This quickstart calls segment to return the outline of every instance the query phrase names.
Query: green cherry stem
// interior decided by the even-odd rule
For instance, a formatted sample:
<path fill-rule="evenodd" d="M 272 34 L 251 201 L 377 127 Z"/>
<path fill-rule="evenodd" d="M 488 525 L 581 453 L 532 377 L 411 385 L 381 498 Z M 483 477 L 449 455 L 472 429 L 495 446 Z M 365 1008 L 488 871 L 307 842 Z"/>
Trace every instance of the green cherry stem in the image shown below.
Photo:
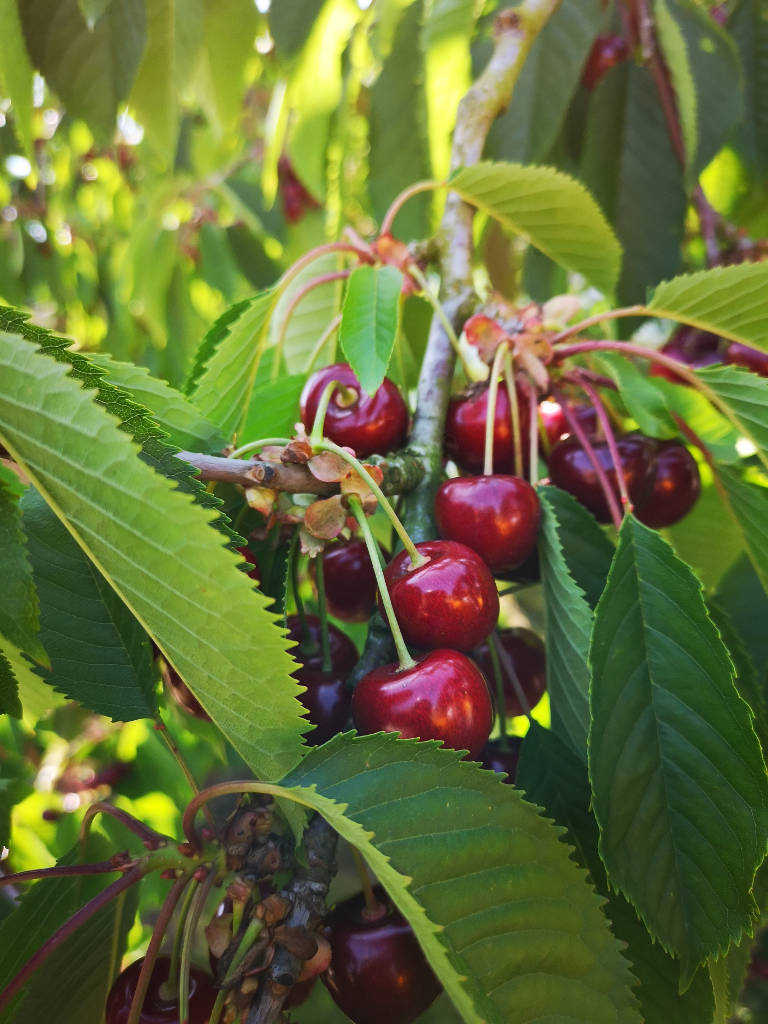
<path fill-rule="evenodd" d="M 440 321 L 461 364 L 469 381 L 476 379 L 470 366 L 468 365 L 455 331 L 438 298 L 434 293 L 425 275 L 415 261 L 408 263 L 408 272 L 418 283 L 424 295 L 432 307 L 436 315 Z"/>
<path fill-rule="evenodd" d="M 504 375 L 510 409 L 514 448 L 515 475 L 522 477 L 524 465 L 522 446 L 522 440 L 519 407 L 511 354 L 507 348 L 504 361 Z"/>
<path fill-rule="evenodd" d="M 496 633 L 495 629 L 488 637 L 488 645 L 494 679 L 501 739 L 503 745 L 507 746 L 506 703 L 501 666 L 498 653 Z"/>
<path fill-rule="evenodd" d="M 209 1024 L 219 1024 L 228 990 L 227 986 L 236 975 L 238 969 L 263 929 L 263 922 L 257 918 L 253 918 L 249 923 L 235 952 L 229 967 L 221 983 L 222 987 L 218 994 L 209 1019 Z"/>
<path fill-rule="evenodd" d="M 329 673 L 332 667 L 326 594 L 324 580 L 323 552 L 316 557 L 315 568 L 315 579 L 317 591 L 318 610 L 321 628 L 322 668 L 322 672 Z"/>
<path fill-rule="evenodd" d="M 428 191 L 432 191 L 441 187 L 443 183 L 432 180 L 423 180 L 413 184 L 404 190 L 393 200 L 382 221 L 380 231 L 380 235 L 390 234 L 396 215 L 409 199 L 421 193 Z"/>
<path fill-rule="evenodd" d="M 179 1020 L 185 1024 L 189 1021 L 189 1007 L 191 956 L 194 938 L 198 923 L 208 897 L 211 891 L 219 869 L 214 865 L 209 870 L 204 882 L 196 887 L 190 908 L 184 921 L 179 968 L 178 988 L 179 1000 Z"/>
<path fill-rule="evenodd" d="M 377 483 L 359 460 L 346 449 L 341 447 L 330 441 L 324 439 L 314 446 L 316 450 L 322 450 L 331 452 L 337 455 L 351 466 L 365 482 L 376 497 L 381 507 L 389 519 L 403 546 L 410 556 L 413 567 L 418 567 L 429 561 L 417 549 L 394 510 L 391 504 Z"/>
<path fill-rule="evenodd" d="M 313 423 L 311 434 L 309 440 L 310 443 L 313 447 L 323 439 L 324 423 L 330 401 L 336 389 L 342 387 L 338 381 L 334 380 L 327 383 L 321 395 L 317 408 Z"/>
<path fill-rule="evenodd" d="M 499 378 L 504 357 L 508 350 L 506 341 L 502 341 L 496 349 L 490 375 L 486 414 L 484 449 L 484 461 L 483 474 L 489 476 L 493 474 L 493 462 L 495 431 L 495 422 L 498 394 Z"/>
<path fill-rule="evenodd" d="M 178 915 L 178 922 L 172 946 L 168 976 L 159 989 L 159 993 L 162 999 L 171 1002 L 175 1001 L 179 983 L 179 966 L 184 928 L 198 885 L 197 881 L 193 879 L 191 884 L 187 885 L 184 891 Z"/>
<path fill-rule="evenodd" d="M 316 649 L 312 641 L 307 621 L 305 608 L 300 593 L 300 588 L 298 572 L 299 542 L 298 530 L 294 535 L 289 552 L 289 572 L 296 610 L 299 621 L 301 639 L 299 645 L 300 649 L 313 653 Z"/>
<path fill-rule="evenodd" d="M 263 438 L 252 441 L 234 450 L 228 457 L 232 459 L 237 458 L 250 451 L 272 445 L 287 445 L 291 443 L 289 438 L 275 437 L 273 438 Z"/>
<path fill-rule="evenodd" d="M 376 579 L 387 620 L 390 627 L 397 652 L 401 671 L 413 667 L 415 663 L 406 645 L 396 617 L 384 576 L 380 561 L 377 544 L 373 536 L 366 516 L 359 498 L 353 495 L 349 500 L 350 507 L 357 520 L 366 545 Z"/>

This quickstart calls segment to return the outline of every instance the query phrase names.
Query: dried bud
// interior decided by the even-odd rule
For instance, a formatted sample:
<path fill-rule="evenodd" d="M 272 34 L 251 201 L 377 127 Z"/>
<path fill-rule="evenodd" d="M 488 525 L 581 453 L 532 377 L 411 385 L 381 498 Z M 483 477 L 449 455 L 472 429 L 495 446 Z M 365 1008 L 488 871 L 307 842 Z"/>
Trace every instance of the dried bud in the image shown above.
<path fill-rule="evenodd" d="M 467 320 L 464 326 L 464 333 L 467 343 L 478 351 L 482 360 L 489 365 L 493 360 L 496 351 L 501 343 L 510 339 L 500 324 L 485 314 L 476 314 Z"/>
<path fill-rule="evenodd" d="M 301 526 L 299 529 L 299 540 L 301 553 L 310 557 L 315 557 L 323 552 L 324 548 L 324 542 L 311 534 L 308 530 Z"/>
<path fill-rule="evenodd" d="M 264 920 L 267 926 L 273 926 L 286 917 L 290 911 L 291 905 L 289 901 L 278 894 L 270 894 L 259 904 L 256 913 L 259 918 Z"/>
<path fill-rule="evenodd" d="M 252 486 L 245 489 L 245 499 L 250 508 L 261 513 L 265 516 L 269 516 L 272 511 L 278 496 L 278 492 L 269 488 L 258 486 Z"/>
<path fill-rule="evenodd" d="M 300 983 L 325 972 L 330 965 L 332 956 L 330 943 L 323 935 L 317 935 L 317 949 L 314 955 L 304 962 L 299 979 Z"/>
<path fill-rule="evenodd" d="M 319 946 L 317 936 L 305 928 L 297 926 L 281 925 L 275 931 L 274 936 L 276 942 L 302 961 L 309 961 L 317 954 Z"/>
<path fill-rule="evenodd" d="M 320 452 L 309 460 L 307 467 L 315 478 L 324 482 L 338 482 L 349 471 L 349 466 L 340 456 L 333 452 Z"/>
<path fill-rule="evenodd" d="M 331 540 L 336 538 L 346 526 L 346 514 L 340 495 L 335 495 L 330 498 L 317 500 L 308 507 L 305 514 L 304 523 L 306 530 L 315 537 L 324 540 Z"/>
<path fill-rule="evenodd" d="M 354 470 L 350 468 L 340 482 L 341 493 L 346 497 L 353 495 L 358 497 L 366 514 L 372 514 L 378 506 L 378 500 L 365 479 Z M 383 473 L 380 467 L 369 464 L 363 464 L 364 468 L 379 486 L 383 479 Z"/>
<path fill-rule="evenodd" d="M 282 463 L 306 464 L 312 457 L 313 452 L 310 444 L 306 438 L 300 437 L 296 437 L 282 450 L 281 459 Z"/>
<path fill-rule="evenodd" d="M 232 940 L 232 914 L 225 914 L 211 920 L 205 929 L 205 935 L 210 953 L 217 959 L 221 958 L 229 946 Z"/>

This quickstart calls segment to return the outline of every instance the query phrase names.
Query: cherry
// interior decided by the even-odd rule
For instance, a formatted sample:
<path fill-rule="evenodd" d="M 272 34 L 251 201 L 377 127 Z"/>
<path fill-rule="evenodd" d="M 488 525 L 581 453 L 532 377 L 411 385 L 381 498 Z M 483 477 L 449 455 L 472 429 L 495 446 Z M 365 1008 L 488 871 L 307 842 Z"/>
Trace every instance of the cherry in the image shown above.
<path fill-rule="evenodd" d="M 565 414 L 559 402 L 551 398 L 546 398 L 539 403 L 539 413 L 550 447 L 571 433 Z M 598 420 L 596 410 L 590 405 L 584 405 L 572 403 L 570 409 L 590 438 L 597 435 L 598 430 Z"/>
<path fill-rule="evenodd" d="M 474 662 L 455 650 L 438 649 L 419 657 L 413 666 L 403 669 L 396 663 L 385 665 L 365 675 L 355 690 L 352 702 L 352 715 L 357 728 L 362 734 L 382 731 L 399 732 L 403 738 L 435 739 L 443 741 L 446 746 L 459 750 L 467 749 L 476 758 L 489 736 L 493 723 L 493 708 L 485 678 Z"/>
<path fill-rule="evenodd" d="M 759 350 L 736 342 L 730 342 L 724 353 L 724 361 L 729 364 L 741 366 L 763 377 L 768 377 L 768 353 Z"/>
<path fill-rule="evenodd" d="M 278 179 L 284 216 L 288 223 L 295 223 L 301 220 L 308 211 L 319 208 L 319 204 L 309 192 L 296 174 L 291 162 L 287 156 L 283 155 L 278 162 Z"/>
<path fill-rule="evenodd" d="M 440 993 L 441 987 L 428 964 L 409 925 L 396 910 L 383 905 L 381 915 L 372 919 L 366 912 L 363 898 L 359 895 L 336 906 L 328 919 L 328 936 L 332 951 L 331 966 L 322 978 L 334 1001 L 354 1024 L 410 1024 L 428 1008 Z"/>
<path fill-rule="evenodd" d="M 255 556 L 247 546 L 236 548 L 243 558 L 252 568 L 245 570 L 246 575 L 258 584 L 261 582 L 261 577 L 259 565 Z"/>
<path fill-rule="evenodd" d="M 505 741 L 497 740 L 489 742 L 483 749 L 480 756 L 481 763 L 486 769 L 508 776 L 501 781 L 511 785 L 515 783 L 522 742 L 522 738 L 518 736 L 508 736 Z"/>
<path fill-rule="evenodd" d="M 659 443 L 655 459 L 652 488 L 646 498 L 635 510 L 636 517 L 650 527 L 657 528 L 669 526 L 679 521 L 689 512 L 699 497 L 701 486 L 700 476 L 697 463 L 686 447 L 677 441 Z"/>
<path fill-rule="evenodd" d="M 521 704 L 505 664 L 508 657 L 527 702 L 528 711 L 537 705 L 546 689 L 546 663 L 545 646 L 539 637 L 529 629 L 517 627 L 497 631 L 497 637 L 502 649 L 500 663 L 506 714 L 513 717 L 525 714 L 527 710 Z M 472 656 L 488 680 L 494 680 L 493 664 L 487 641 L 475 651 Z"/>
<path fill-rule="evenodd" d="M 179 1013 L 178 1002 L 163 999 L 160 993 L 160 987 L 168 978 L 170 962 L 169 957 L 158 957 L 153 969 L 143 1009 L 139 1018 L 140 1024 L 179 1024 Z M 113 984 L 107 998 L 105 1017 L 105 1024 L 124 1024 L 128 1021 L 131 1004 L 144 958 L 134 962 L 119 975 Z M 190 978 L 189 1014 L 186 1024 L 206 1024 L 210 1016 L 217 993 L 209 977 L 200 970 L 192 968 Z"/>
<path fill-rule="evenodd" d="M 323 661 L 321 642 L 322 627 L 319 618 L 313 615 L 304 616 L 309 637 L 309 642 L 306 647 L 302 647 L 305 641 L 300 617 L 296 614 L 287 618 L 287 628 L 290 639 L 301 646 L 293 653 L 306 669 L 321 670 Z M 357 649 L 351 639 L 337 627 L 329 623 L 328 628 L 332 671 L 341 674 L 348 674 L 358 661 Z"/>
<path fill-rule="evenodd" d="M 448 540 L 425 541 L 416 545 L 418 552 L 430 560 L 415 569 L 407 552 L 403 551 L 392 560 L 385 570 L 384 575 L 397 619 L 406 640 L 417 647 L 429 649 L 447 646 L 461 650 L 470 650 L 487 637 L 495 625 L 499 614 L 498 592 L 489 570 L 478 554 L 465 545 Z"/>
<path fill-rule="evenodd" d="M 493 475 L 452 479 L 444 482 L 438 490 L 435 503 L 435 512 L 438 528 L 442 537 L 462 543 L 476 551 L 493 572 L 516 568 L 528 558 L 536 545 L 540 515 L 539 499 L 533 487 L 521 478 L 509 475 Z"/>
<path fill-rule="evenodd" d="M 446 452 L 455 462 L 470 472 L 477 473 L 483 472 L 488 385 L 476 385 L 466 391 L 450 399 L 447 415 L 445 441 Z M 494 472 L 515 473 L 514 444 L 508 391 L 504 382 L 498 388 L 494 422 Z M 525 464 L 529 448 L 529 404 L 527 394 L 516 385 L 523 456 Z"/>
<path fill-rule="evenodd" d="M 363 458 L 375 453 L 383 454 L 403 446 L 408 428 L 408 412 L 406 404 L 394 383 L 387 377 L 372 397 L 364 393 L 350 365 L 341 363 L 329 366 L 313 374 L 304 386 L 300 400 L 301 418 L 306 430 L 311 431 L 319 402 L 326 385 L 332 381 L 338 381 L 345 388 L 333 395 L 329 403 L 324 425 L 324 435 L 338 445 L 352 448 L 358 457 Z"/>
<path fill-rule="evenodd" d="M 314 616 L 305 616 L 311 642 L 316 646 L 313 650 L 298 649 L 294 654 L 303 664 L 293 672 L 294 677 L 308 689 L 298 697 L 307 710 L 309 721 L 317 727 L 307 735 L 307 742 L 311 745 L 320 745 L 345 728 L 350 716 L 351 694 L 346 685 L 346 677 L 358 660 L 357 649 L 351 640 L 335 626 L 328 624 L 331 661 L 331 669 L 327 672 L 323 670 L 320 620 Z M 303 641 L 299 616 L 289 616 L 288 621 L 289 637 L 296 642 Z"/>
<path fill-rule="evenodd" d="M 616 35 L 601 35 L 596 38 L 585 63 L 582 73 L 581 83 L 589 90 L 593 90 L 604 77 L 610 69 L 627 59 L 630 49 L 626 40 Z"/>
<path fill-rule="evenodd" d="M 345 621 L 357 622 L 369 619 L 375 607 L 377 591 L 376 580 L 365 543 L 357 538 L 350 541 L 334 544 L 323 553 L 323 573 L 328 610 L 336 617 Z"/>
<path fill-rule="evenodd" d="M 722 337 L 690 326 L 679 327 L 661 349 L 662 353 L 678 360 L 691 367 L 696 368 L 714 364 L 722 361 Z M 650 372 L 652 376 L 662 377 L 676 383 L 680 383 L 682 378 L 671 369 L 654 363 Z"/>
<path fill-rule="evenodd" d="M 559 442 L 551 451 L 548 464 L 549 472 L 552 483 L 570 493 L 591 511 L 600 522 L 611 521 L 607 502 L 596 473 L 584 450 L 576 438 L 570 437 Z M 652 440 L 640 434 L 629 434 L 616 441 L 630 499 L 635 506 L 644 501 L 652 486 L 655 446 Z M 615 468 L 606 442 L 600 442 L 593 445 L 598 460 L 605 470 L 611 486 L 619 501 L 619 493 Z"/>

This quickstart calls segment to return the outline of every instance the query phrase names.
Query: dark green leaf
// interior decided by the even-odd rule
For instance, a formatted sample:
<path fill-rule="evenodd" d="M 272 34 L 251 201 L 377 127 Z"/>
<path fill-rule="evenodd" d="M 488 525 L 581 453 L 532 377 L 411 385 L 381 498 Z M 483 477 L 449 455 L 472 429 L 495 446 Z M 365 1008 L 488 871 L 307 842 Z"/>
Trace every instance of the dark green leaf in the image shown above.
<path fill-rule="evenodd" d="M 742 536 L 744 545 L 764 588 L 768 591 L 768 480 L 757 472 L 749 474 L 740 473 L 736 468 L 718 466 L 717 472 L 726 506 L 733 518 Z"/>
<path fill-rule="evenodd" d="M 0 590 L 0 633 L 37 660 L 47 663 L 46 652 L 39 638 L 38 601 L 27 551 L 18 500 L 8 484 L 0 465 L 0 562 L 3 574 L 3 584 Z"/>
<path fill-rule="evenodd" d="M 733 669 L 728 653 L 706 612 L 699 582 L 656 532 L 626 516 L 606 589 L 597 607 L 590 653 L 591 665 L 589 763 L 595 813 L 600 827 L 600 851 L 610 882 L 634 904 L 652 935 L 681 960 L 681 977 L 684 988 L 703 959 L 722 954 L 752 926 L 755 909 L 751 888 L 755 870 L 764 857 L 768 819 L 768 779 L 749 711 L 733 686 Z"/>
<path fill-rule="evenodd" d="M 400 297 L 403 280 L 403 273 L 390 266 L 375 267 L 366 265 L 355 268 L 349 277 L 340 326 L 340 341 L 342 348 L 364 391 L 370 395 L 375 394 L 385 377 L 399 328 L 400 310 Z"/>
<path fill-rule="evenodd" d="M 0 649 L 0 714 L 7 714 L 17 718 L 21 717 L 22 709 L 18 693 L 18 685 L 12 668 L 4 653 Z"/>
<path fill-rule="evenodd" d="M 714 599 L 708 602 L 708 613 L 717 627 L 733 661 L 735 670 L 735 685 L 742 698 L 751 708 L 755 718 L 755 729 L 764 751 L 768 749 L 768 706 L 763 681 L 758 679 L 757 671 L 745 644 L 735 628 L 728 612 Z"/>
<path fill-rule="evenodd" d="M 768 632 L 765 628 L 765 623 L 768 619 L 768 597 L 749 558 L 744 553 L 721 578 L 715 594 L 716 604 L 725 609 L 749 652 L 760 679 L 765 680 L 768 669 Z"/>
<path fill-rule="evenodd" d="M 271 5 L 269 13 L 269 23 L 270 31 L 275 41 L 276 52 L 281 57 L 290 56 L 303 46 L 323 5 L 324 0 L 291 0 L 290 3 L 275 3 Z"/>
<path fill-rule="evenodd" d="M 764 173 L 768 166 L 768 21 L 763 0 L 740 0 L 730 18 L 728 28 L 734 39 L 740 55 L 743 72 L 745 99 L 745 112 L 738 136 L 739 148 L 753 166 Z"/>

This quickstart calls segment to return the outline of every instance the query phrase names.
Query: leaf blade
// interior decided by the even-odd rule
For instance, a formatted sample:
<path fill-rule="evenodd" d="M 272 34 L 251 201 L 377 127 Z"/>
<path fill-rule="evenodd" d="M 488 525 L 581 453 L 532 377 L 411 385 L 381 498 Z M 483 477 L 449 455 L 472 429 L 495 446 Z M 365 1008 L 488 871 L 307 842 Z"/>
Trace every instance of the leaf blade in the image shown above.
<path fill-rule="evenodd" d="M 393 267 L 360 266 L 354 269 L 349 278 L 340 327 L 340 344 L 365 393 L 372 396 L 381 386 L 388 368 L 400 324 L 400 298 L 403 279 L 402 273 Z"/>

